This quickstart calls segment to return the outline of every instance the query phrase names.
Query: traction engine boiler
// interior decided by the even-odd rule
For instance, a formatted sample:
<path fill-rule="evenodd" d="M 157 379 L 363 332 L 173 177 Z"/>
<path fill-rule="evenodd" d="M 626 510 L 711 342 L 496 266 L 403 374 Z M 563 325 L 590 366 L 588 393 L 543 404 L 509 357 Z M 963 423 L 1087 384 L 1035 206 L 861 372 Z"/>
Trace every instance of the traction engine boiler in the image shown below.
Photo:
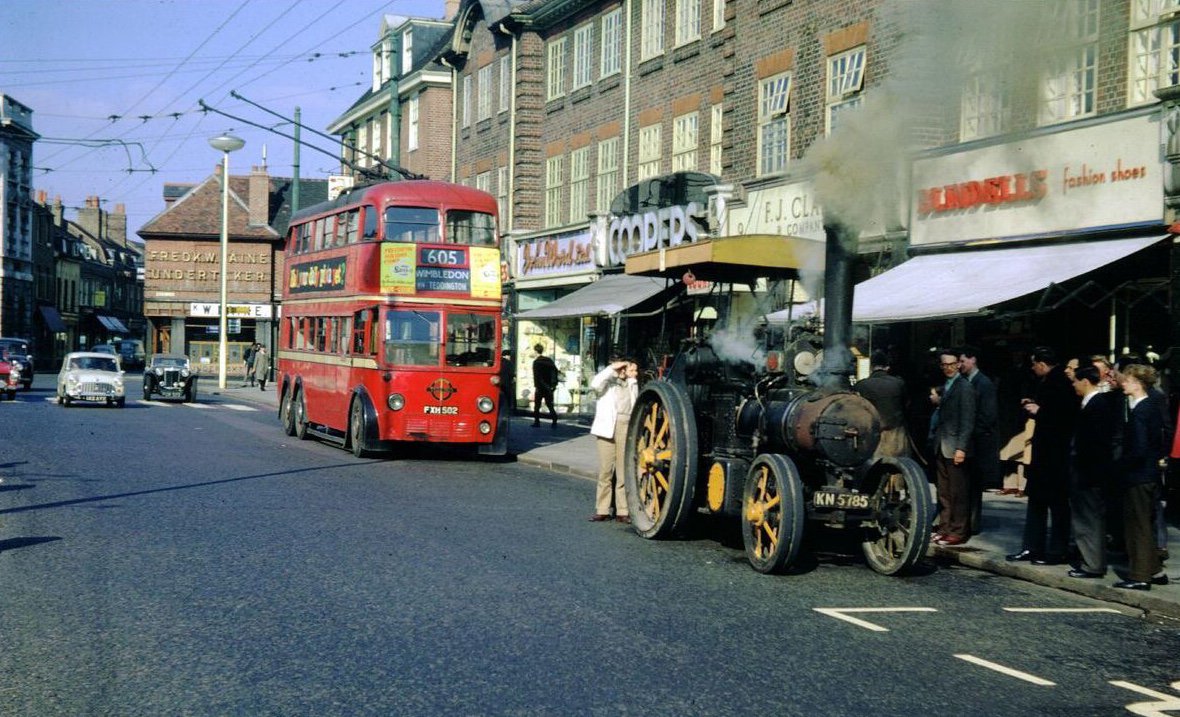
<path fill-rule="evenodd" d="M 805 331 L 791 336 L 784 347 L 765 347 L 760 365 L 722 360 L 707 339 L 693 341 L 682 349 L 665 379 L 648 382 L 641 391 L 629 421 L 624 476 L 633 529 L 644 538 L 657 539 L 679 535 L 695 513 L 717 514 L 740 519 L 745 550 L 752 567 L 763 573 L 783 572 L 795 562 L 807 522 L 858 530 L 867 563 L 877 572 L 894 575 L 911 567 L 928 549 L 931 504 L 926 476 L 916 461 L 900 457 L 873 457 L 880 439 L 880 418 L 871 403 L 849 389 L 852 292 L 849 257 L 838 226 L 826 226 L 824 335 Z M 707 274 L 707 267 L 694 267 L 696 274 Z M 756 277 L 760 268 L 747 267 Z"/>

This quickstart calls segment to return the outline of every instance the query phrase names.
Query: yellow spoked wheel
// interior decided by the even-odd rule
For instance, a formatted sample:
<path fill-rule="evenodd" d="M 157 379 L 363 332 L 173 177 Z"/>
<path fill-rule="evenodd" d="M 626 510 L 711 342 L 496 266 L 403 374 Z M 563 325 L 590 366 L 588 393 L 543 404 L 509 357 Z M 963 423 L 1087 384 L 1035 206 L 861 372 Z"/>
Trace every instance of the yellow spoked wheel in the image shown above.
<path fill-rule="evenodd" d="M 633 408 L 626 438 L 625 459 L 622 468 L 633 529 L 644 538 L 655 539 L 668 537 L 684 529 L 690 515 L 697 475 L 697 439 L 695 419 L 689 399 L 679 386 L 665 381 L 653 381 L 645 386 Z"/>
<path fill-rule="evenodd" d="M 865 532 L 862 545 L 867 562 L 874 571 L 888 575 L 893 575 L 909 569 L 927 552 L 929 540 L 932 504 L 925 472 L 913 459 L 902 458 L 882 458 L 872 467 L 866 480 L 866 487 L 877 486 L 869 503 L 873 511 L 872 519 L 862 524 Z"/>
<path fill-rule="evenodd" d="M 763 573 L 778 573 L 788 568 L 795 560 L 802 540 L 806 514 L 805 501 L 802 482 L 796 466 L 787 456 L 778 454 L 763 454 L 756 458 L 747 475 L 743 497 L 742 532 L 747 558 L 754 569 Z"/>

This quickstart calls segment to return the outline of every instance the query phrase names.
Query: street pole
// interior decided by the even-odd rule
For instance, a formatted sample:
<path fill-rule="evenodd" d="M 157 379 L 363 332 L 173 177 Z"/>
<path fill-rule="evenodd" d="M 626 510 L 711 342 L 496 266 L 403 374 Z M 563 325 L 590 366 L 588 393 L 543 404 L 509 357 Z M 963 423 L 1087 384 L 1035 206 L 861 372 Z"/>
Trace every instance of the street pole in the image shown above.
<path fill-rule="evenodd" d="M 219 345 L 218 384 L 220 390 L 225 390 L 227 385 L 227 358 L 228 350 L 227 331 L 228 327 L 227 316 L 227 273 L 228 239 L 229 153 L 243 147 L 245 142 L 241 139 L 228 134 L 224 134 L 209 140 L 210 145 L 223 152 L 222 173 L 222 193 L 220 251 Z"/>

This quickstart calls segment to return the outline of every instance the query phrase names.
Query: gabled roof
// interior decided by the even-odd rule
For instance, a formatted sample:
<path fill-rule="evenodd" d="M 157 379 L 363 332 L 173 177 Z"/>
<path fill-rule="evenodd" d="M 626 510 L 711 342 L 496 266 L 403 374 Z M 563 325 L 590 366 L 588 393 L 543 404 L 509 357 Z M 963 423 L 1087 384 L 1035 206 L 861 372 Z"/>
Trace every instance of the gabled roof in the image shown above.
<path fill-rule="evenodd" d="M 192 187 L 139 229 L 138 234 L 143 238 L 188 237 L 200 238 L 219 237 L 221 229 L 221 184 L 219 174 L 214 174 Z M 294 183 L 291 178 L 269 177 L 268 226 L 250 226 L 249 221 L 249 176 L 231 176 L 229 187 L 228 218 L 228 235 L 236 239 L 274 240 L 283 237 L 290 217 L 291 192 Z M 303 206 L 327 200 L 327 180 L 300 179 L 300 202 Z"/>

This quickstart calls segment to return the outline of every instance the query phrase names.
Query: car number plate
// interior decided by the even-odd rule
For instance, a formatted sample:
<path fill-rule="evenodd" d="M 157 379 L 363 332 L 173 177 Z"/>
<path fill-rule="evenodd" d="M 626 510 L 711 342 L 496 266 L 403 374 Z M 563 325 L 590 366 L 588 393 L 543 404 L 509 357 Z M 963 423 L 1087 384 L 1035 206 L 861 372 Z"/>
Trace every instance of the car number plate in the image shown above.
<path fill-rule="evenodd" d="M 424 413 L 432 415 L 458 415 L 458 407 L 454 406 L 424 406 Z"/>
<path fill-rule="evenodd" d="M 864 510 L 869 508 L 869 494 L 844 493 L 838 492 L 816 491 L 813 497 L 813 502 L 816 507 L 823 508 L 831 508 L 847 510 Z"/>

